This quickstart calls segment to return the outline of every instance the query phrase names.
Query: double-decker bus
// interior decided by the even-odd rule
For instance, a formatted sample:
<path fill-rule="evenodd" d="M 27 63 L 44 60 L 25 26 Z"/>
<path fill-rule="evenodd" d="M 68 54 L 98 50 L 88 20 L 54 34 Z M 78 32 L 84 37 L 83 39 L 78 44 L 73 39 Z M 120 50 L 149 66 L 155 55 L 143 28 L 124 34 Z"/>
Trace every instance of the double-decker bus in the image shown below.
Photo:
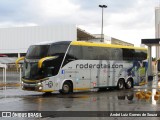
<path fill-rule="evenodd" d="M 95 88 L 99 88 L 116 87 L 119 89 L 125 89 L 123 88 L 130 89 L 135 85 L 141 83 L 140 69 L 144 68 L 142 61 L 147 59 L 147 49 L 138 47 L 126 46 L 117 45 L 101 43 L 96 43 L 80 41 L 61 41 L 59 42 L 47 43 L 31 45 L 28 50 L 26 56 L 17 60 L 16 65 L 20 60 L 24 60 L 22 75 L 22 89 L 27 90 L 43 92 L 51 92 L 58 91 L 61 93 L 69 93 L 77 91 L 87 90 L 91 90 Z"/>

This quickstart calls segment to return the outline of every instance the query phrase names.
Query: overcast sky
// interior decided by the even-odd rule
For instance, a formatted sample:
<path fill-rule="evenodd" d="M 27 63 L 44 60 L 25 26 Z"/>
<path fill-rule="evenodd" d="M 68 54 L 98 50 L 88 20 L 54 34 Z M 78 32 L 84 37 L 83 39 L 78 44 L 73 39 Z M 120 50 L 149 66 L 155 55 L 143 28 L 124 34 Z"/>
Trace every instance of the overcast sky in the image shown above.
<path fill-rule="evenodd" d="M 155 6 L 158 6 L 158 0 L 0 0 L 0 27 L 26 26 L 42 25 L 63 24 L 75 24 L 81 28 L 86 30 L 86 31 L 94 34 L 101 33 L 101 11 L 102 9 L 97 6 L 100 4 L 104 4 L 108 6 L 104 11 L 104 34 L 108 36 L 114 37 L 125 41 L 133 43 L 138 46 L 141 42 L 141 38 L 154 38 L 155 34 L 154 22 L 155 20 Z"/>

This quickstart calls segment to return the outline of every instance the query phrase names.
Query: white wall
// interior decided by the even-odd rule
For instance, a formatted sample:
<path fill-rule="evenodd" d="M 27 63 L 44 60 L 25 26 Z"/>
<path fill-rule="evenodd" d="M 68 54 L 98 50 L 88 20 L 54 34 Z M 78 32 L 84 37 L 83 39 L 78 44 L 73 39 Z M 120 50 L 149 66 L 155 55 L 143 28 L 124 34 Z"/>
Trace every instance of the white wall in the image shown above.
<path fill-rule="evenodd" d="M 50 26 L 40 26 L 24 27 L 6 28 L 0 28 L 0 54 L 3 53 L 25 53 L 30 45 L 33 44 L 45 41 L 69 41 L 76 40 L 77 38 L 77 30 L 76 25 L 54 25 Z"/>

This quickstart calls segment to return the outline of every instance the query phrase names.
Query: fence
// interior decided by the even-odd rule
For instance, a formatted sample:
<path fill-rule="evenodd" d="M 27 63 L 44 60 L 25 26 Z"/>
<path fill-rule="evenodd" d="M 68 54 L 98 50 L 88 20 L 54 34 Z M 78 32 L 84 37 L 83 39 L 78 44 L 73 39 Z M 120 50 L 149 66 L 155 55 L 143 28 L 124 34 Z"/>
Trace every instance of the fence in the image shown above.
<path fill-rule="evenodd" d="M 6 84 L 6 68 L 7 68 L 6 64 L 0 64 L 0 68 L 2 68 L 2 75 L 0 76 L 3 76 L 3 84 L 5 82 Z"/>
<path fill-rule="evenodd" d="M 0 66 L 1 70 L 0 68 L 0 83 L 3 83 L 1 82 L 6 83 L 19 83 L 20 81 L 21 74 L 20 69 L 21 71 L 20 67 L 18 70 L 15 65 L 16 64 L 0 64 L 1 65 L 3 66 Z"/>

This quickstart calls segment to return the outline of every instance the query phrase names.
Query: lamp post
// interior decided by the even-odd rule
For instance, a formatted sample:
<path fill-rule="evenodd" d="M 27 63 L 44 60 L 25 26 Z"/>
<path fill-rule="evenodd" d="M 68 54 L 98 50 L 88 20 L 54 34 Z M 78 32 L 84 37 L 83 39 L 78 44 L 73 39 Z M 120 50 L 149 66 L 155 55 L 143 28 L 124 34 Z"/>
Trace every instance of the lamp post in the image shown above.
<path fill-rule="evenodd" d="M 107 6 L 105 5 L 100 5 L 98 6 L 102 8 L 102 21 L 101 34 L 101 42 L 104 42 L 103 29 L 103 8 L 107 8 Z"/>

